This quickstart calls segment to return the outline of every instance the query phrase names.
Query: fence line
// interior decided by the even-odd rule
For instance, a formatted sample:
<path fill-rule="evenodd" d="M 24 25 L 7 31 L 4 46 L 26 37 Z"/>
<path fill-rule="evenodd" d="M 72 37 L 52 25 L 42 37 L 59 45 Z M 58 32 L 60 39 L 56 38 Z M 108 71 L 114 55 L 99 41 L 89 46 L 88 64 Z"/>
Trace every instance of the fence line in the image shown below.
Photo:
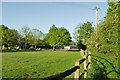
<path fill-rule="evenodd" d="M 85 79 L 87 76 L 87 68 L 90 69 L 91 67 L 91 55 L 90 57 L 91 53 L 92 52 L 88 51 L 81 50 L 81 56 L 84 57 L 80 60 L 76 60 L 75 62 L 75 66 L 74 66 L 71 68 L 65 71 L 51 76 L 44 78 L 42 79 L 45 80 L 61 80 L 66 77 L 70 75 L 74 72 L 74 80 L 78 80 L 82 78 L 83 74 Z M 80 63 L 81 65 L 84 61 L 84 70 L 81 74 L 80 76 Z M 86 61 L 88 57 L 88 63 L 86 66 Z M 88 56 L 87 54 L 88 52 Z"/>
<path fill-rule="evenodd" d="M 42 80 L 55 80 L 53 79 L 57 80 L 61 80 L 67 76 L 72 74 L 74 72 L 79 68 L 79 66 L 76 66 L 72 67 L 72 68 L 67 70 L 64 72 L 53 75 L 45 78 Z"/>

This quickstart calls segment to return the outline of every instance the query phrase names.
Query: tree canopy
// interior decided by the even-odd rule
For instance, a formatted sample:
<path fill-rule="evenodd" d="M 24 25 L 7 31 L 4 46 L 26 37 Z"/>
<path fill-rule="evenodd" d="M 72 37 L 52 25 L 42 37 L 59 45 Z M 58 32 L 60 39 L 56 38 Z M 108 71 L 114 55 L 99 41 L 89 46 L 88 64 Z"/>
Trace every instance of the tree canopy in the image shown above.
<path fill-rule="evenodd" d="M 119 38 L 118 33 L 118 27 L 120 27 L 119 23 L 120 21 L 120 17 L 119 19 L 120 15 L 120 2 L 108 2 L 109 8 L 108 7 L 106 15 L 104 19 L 100 24 L 99 22 L 98 29 L 98 40 L 99 40 L 98 44 L 99 48 L 99 52 L 104 53 L 118 54 L 117 49 L 118 51 L 118 36 Z M 96 50 L 96 45 L 97 41 L 95 37 L 96 33 L 94 32 L 93 32 L 90 37 L 91 38 L 87 39 L 86 44 L 88 48 L 88 49 L 93 51 Z"/>
<path fill-rule="evenodd" d="M 66 31 L 68 30 L 62 27 L 60 28 L 55 27 L 55 25 L 52 25 L 52 26 L 49 31 L 49 32 L 46 36 L 46 38 L 51 46 L 53 46 L 53 49 L 56 49 L 54 48 L 58 46 L 62 47 L 68 45 L 69 45 L 70 41 L 71 41 L 71 37 L 69 31 Z"/>
<path fill-rule="evenodd" d="M 87 21 L 87 23 L 82 23 L 84 24 L 80 25 L 77 31 L 78 37 L 77 36 L 78 40 L 84 39 L 85 41 L 85 39 L 90 37 L 90 32 L 91 34 L 94 29 L 92 26 L 92 21 L 91 23 Z"/>
<path fill-rule="evenodd" d="M 118 47 L 118 28 L 120 25 L 118 25 L 118 21 L 119 23 L 120 21 L 118 18 L 118 17 L 120 14 L 118 14 L 120 10 L 119 11 L 120 7 L 120 3 L 118 2 L 108 2 L 109 6 L 108 10 L 107 8 L 107 13 L 105 19 L 101 24 L 100 22 L 99 33 L 99 43 L 101 50 L 101 52 L 107 53 L 111 53 L 116 54 L 117 52 L 117 50 L 116 50 Z"/>
<path fill-rule="evenodd" d="M 18 30 L 10 29 L 7 27 L 3 25 L 0 26 L 1 28 L 2 26 L 2 44 L 7 46 L 11 46 L 12 47 L 18 44 L 17 40 L 19 35 L 17 31 Z"/>

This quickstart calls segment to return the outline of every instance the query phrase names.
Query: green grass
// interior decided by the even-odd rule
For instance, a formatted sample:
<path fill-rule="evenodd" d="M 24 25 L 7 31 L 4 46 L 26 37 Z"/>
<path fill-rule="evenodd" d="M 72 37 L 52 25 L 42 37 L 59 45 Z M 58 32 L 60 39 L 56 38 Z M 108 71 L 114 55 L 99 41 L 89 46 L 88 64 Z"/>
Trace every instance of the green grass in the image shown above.
<path fill-rule="evenodd" d="M 90 70 L 93 70 L 89 72 L 91 72 L 90 76 L 91 75 L 90 77 L 99 78 L 97 77 L 102 78 L 100 77 L 106 78 L 104 77 L 111 78 L 118 78 L 120 76 L 120 72 L 118 72 L 118 58 L 114 56 L 111 56 L 100 53 L 96 53 L 92 54 L 92 61 L 93 65 L 92 63 L 92 69 Z"/>
<path fill-rule="evenodd" d="M 68 69 L 73 66 L 74 66 L 75 61 L 76 59 L 80 59 L 81 58 L 80 53 L 81 52 L 73 52 L 61 51 L 63 52 L 57 51 L 39 51 L 35 52 L 17 52 L 9 53 L 11 52 L 5 53 L 3 53 L 2 56 L 2 61 L 3 65 L 2 66 L 2 70 L 3 78 L 13 78 L 21 76 L 24 76 L 25 73 L 27 73 L 31 74 L 31 78 L 41 78 L 49 76 L 57 73 L 62 72 Z"/>
<path fill-rule="evenodd" d="M 25 74 L 26 73 L 30 74 L 30 77 L 33 78 L 42 78 L 50 76 L 54 74 L 62 72 L 74 66 L 76 58 L 77 59 L 82 59 L 82 58 L 79 51 L 56 51 L 44 50 L 44 51 L 20 52 L 3 52 L 2 55 L 2 77 L 5 78 L 14 78 L 23 77 Z M 117 69 L 118 71 L 118 62 L 116 57 L 108 56 L 103 54 L 93 53 L 92 54 L 92 62 L 90 71 L 88 68 L 88 73 L 87 77 L 90 78 L 102 77 L 100 76 L 104 74 L 108 77 L 111 78 L 117 78 L 118 76 Z M 83 64 L 79 66 L 82 68 L 80 70 L 82 74 L 83 68 Z M 74 74 L 71 75 L 66 78 L 73 78 Z"/>

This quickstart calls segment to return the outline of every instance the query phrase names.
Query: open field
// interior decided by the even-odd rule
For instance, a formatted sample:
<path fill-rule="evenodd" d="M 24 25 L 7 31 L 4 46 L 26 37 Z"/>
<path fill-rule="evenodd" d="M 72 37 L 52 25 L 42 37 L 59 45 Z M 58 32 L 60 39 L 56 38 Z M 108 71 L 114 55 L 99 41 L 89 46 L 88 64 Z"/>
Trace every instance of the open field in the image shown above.
<path fill-rule="evenodd" d="M 2 55 L 2 77 L 5 78 L 16 78 L 25 76 L 25 72 L 26 73 L 30 74 L 30 77 L 33 78 L 42 78 L 50 76 L 57 73 L 62 72 L 74 66 L 76 58 L 77 59 L 82 59 L 82 58 L 79 51 L 57 51 L 43 50 L 45 51 L 41 51 L 23 52 L 3 52 Z M 119 73 L 118 72 L 118 61 L 117 57 L 108 56 L 103 54 L 92 53 L 92 61 L 91 68 L 92 69 L 88 70 L 88 78 L 100 78 L 104 76 L 105 76 L 109 78 L 117 78 Z M 73 78 L 74 74 L 71 75 L 66 78 Z M 82 63 L 80 71 L 84 70 L 83 69 L 83 65 Z"/>

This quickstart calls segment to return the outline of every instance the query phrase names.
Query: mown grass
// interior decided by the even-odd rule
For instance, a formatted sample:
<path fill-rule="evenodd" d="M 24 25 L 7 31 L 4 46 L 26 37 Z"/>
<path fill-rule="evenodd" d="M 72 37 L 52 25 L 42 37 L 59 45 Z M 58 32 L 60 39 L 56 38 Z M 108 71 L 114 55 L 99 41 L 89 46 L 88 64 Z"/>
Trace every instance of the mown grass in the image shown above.
<path fill-rule="evenodd" d="M 41 78 L 45 77 L 61 72 L 65 71 L 65 70 L 70 68 L 70 67 L 74 66 L 75 61 L 76 59 L 80 59 L 81 58 L 80 53 L 81 52 L 73 52 L 61 51 L 63 52 L 57 51 L 38 51 L 40 52 L 36 51 L 38 52 L 15 52 L 11 53 L 11 52 L 6 53 L 2 53 L 2 70 L 3 70 L 2 72 L 3 76 L 1 77 L 6 78 L 13 78 L 17 77 L 16 78 L 20 76 L 24 76 L 25 73 L 29 73 L 31 78 Z"/>
<path fill-rule="evenodd" d="M 26 73 L 30 74 L 30 77 L 33 78 L 42 78 L 50 76 L 54 74 L 62 72 L 74 66 L 76 58 L 77 59 L 82 59 L 82 58 L 79 51 L 57 51 L 43 50 L 45 51 L 41 51 L 25 52 L 8 52 L 2 53 L 2 77 L 5 78 L 16 78 L 25 76 L 25 72 Z M 114 57 L 98 53 L 92 53 L 92 62 L 90 71 L 88 68 L 88 73 L 87 77 L 90 78 L 100 78 L 104 76 L 108 77 L 109 78 L 117 78 L 119 74 L 118 69 L 118 62 L 117 57 Z M 82 68 L 80 70 L 82 74 L 83 68 L 83 64 L 79 66 Z M 73 78 L 74 74 L 71 75 L 66 78 Z"/>

